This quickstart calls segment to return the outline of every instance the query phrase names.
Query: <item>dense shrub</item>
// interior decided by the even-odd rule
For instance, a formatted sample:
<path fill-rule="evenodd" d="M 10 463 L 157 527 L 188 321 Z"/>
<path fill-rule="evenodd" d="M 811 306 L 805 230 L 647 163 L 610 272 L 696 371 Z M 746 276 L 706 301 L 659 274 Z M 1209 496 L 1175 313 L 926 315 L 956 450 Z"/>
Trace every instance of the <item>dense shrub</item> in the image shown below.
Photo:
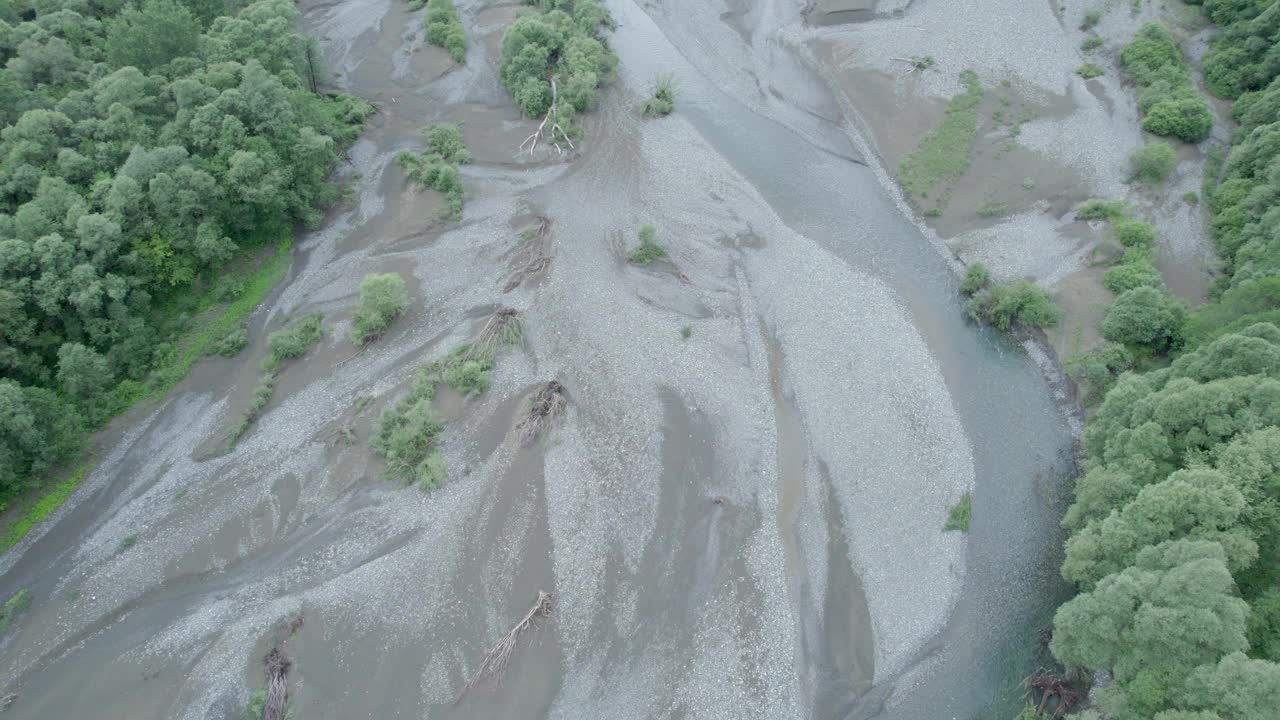
<path fill-rule="evenodd" d="M 523 114 L 529 117 L 540 117 L 546 114 L 552 102 L 552 80 L 556 80 L 558 121 L 565 128 L 571 127 L 573 116 L 594 106 L 597 87 L 613 78 L 617 61 L 615 56 L 598 36 L 601 29 L 612 26 L 612 20 L 597 0 L 542 0 L 537 3 L 544 11 L 522 15 L 508 29 L 503 37 L 498 72 L 500 81 L 512 95 Z"/>
<path fill-rule="evenodd" d="M 1149 143 L 1129 154 L 1129 160 L 1132 177 L 1147 183 L 1160 183 L 1172 172 L 1176 164 L 1176 153 L 1170 145 L 1161 142 Z"/>
<path fill-rule="evenodd" d="M 424 18 L 427 42 L 447 50 L 454 62 L 461 64 L 465 62 L 467 39 L 457 12 L 452 0 L 428 0 Z"/>
<path fill-rule="evenodd" d="M 1149 257 L 1144 254 L 1140 257 L 1135 254 L 1132 258 L 1106 270 L 1101 281 L 1105 287 L 1113 293 L 1120 294 L 1132 289 L 1140 287 L 1147 287 L 1163 289 L 1164 285 L 1163 277 L 1150 261 Z"/>
<path fill-rule="evenodd" d="M 403 278 L 397 273 L 368 274 L 362 280 L 359 293 L 359 303 L 353 314 L 351 336 L 352 342 L 358 346 L 363 345 L 381 335 L 395 318 L 402 312 L 408 300 Z"/>
<path fill-rule="evenodd" d="M 1089 79 L 1101 76 L 1105 74 L 1105 70 L 1099 65 L 1092 63 L 1085 63 L 1075 70 L 1076 74 L 1080 75 L 1083 79 Z"/>
<path fill-rule="evenodd" d="M 1134 248 L 1149 249 L 1154 245 L 1155 239 L 1154 229 L 1149 223 L 1125 218 L 1116 221 L 1113 226 L 1113 232 L 1117 241 L 1127 248 Z"/>
<path fill-rule="evenodd" d="M 1188 142 L 1199 142 L 1207 137 L 1213 125 L 1213 116 L 1205 100 L 1195 90 L 1192 84 L 1189 69 L 1172 35 L 1163 27 L 1155 23 L 1147 23 L 1121 53 L 1121 62 L 1140 88 L 1139 107 L 1145 114 L 1142 128 L 1157 135 L 1175 137 Z"/>

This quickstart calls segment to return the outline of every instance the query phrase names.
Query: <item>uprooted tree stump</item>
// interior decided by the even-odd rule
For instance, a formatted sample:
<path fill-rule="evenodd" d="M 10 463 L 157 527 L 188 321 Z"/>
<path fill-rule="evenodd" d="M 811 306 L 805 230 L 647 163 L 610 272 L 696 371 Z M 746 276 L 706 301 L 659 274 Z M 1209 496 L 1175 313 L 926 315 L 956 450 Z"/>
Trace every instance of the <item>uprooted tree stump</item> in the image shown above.
<path fill-rule="evenodd" d="M 1054 718 L 1062 718 L 1073 708 L 1078 698 L 1076 690 L 1065 677 L 1040 669 L 1025 680 L 1028 694 L 1039 691 L 1040 697 L 1037 709 L 1037 715 L 1041 714 L 1050 709 Z"/>
<path fill-rule="evenodd" d="M 540 385 L 531 398 L 528 411 L 515 427 L 522 447 L 530 447 L 556 417 L 562 413 L 567 403 L 567 392 L 563 385 L 555 380 Z"/>
<path fill-rule="evenodd" d="M 550 615 L 553 606 L 551 594 L 540 590 L 534 604 L 519 622 L 490 649 L 454 701 L 455 705 L 461 702 L 467 693 L 482 683 L 491 682 L 495 685 L 500 684 L 510 663 L 520 637 L 533 626 L 537 621 Z"/>

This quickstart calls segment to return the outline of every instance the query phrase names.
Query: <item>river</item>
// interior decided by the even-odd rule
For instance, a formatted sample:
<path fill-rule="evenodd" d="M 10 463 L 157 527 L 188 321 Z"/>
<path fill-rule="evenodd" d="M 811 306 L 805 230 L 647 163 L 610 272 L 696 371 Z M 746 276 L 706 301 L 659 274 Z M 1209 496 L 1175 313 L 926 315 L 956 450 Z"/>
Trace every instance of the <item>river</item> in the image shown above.
<path fill-rule="evenodd" d="M 804 9 L 774 0 L 740 3 L 710 22 L 707 7 L 611 0 L 621 75 L 585 122 L 586 138 L 571 160 L 516 151 L 534 124 L 518 118 L 495 77 L 497 41 L 515 6 L 458 2 L 472 44 L 465 69 L 422 42 L 421 17 L 398 0 L 305 1 L 300 6 L 341 88 L 372 100 L 380 110 L 349 154 L 354 195 L 297 242 L 291 274 L 253 318 L 250 348 L 235 359 L 206 361 L 159 407 L 115 427 L 96 468 L 63 511 L 0 560 L 0 589 L 30 588 L 35 602 L 0 645 L 12 718 L 234 718 L 263 679 L 259 658 L 278 640 L 293 659 L 290 690 L 296 718 L 581 717 L 957 718 L 1010 716 L 1036 640 L 1060 594 L 1058 521 L 1071 468 L 1071 426 L 1041 369 L 1020 345 L 965 321 L 952 260 L 908 218 L 800 50 L 774 35 Z M 491 390 L 446 410 L 449 481 L 430 494 L 384 481 L 367 441 L 379 411 L 406 389 L 413 370 L 464 341 L 499 304 L 522 312 L 525 342 L 500 354 Z M 469 197 L 460 223 L 439 222 L 439 201 L 410 189 L 393 159 L 398 150 L 420 146 L 419 128 L 435 120 L 460 121 L 477 161 L 463 170 Z M 210 454 L 248 404 L 268 330 L 307 312 L 323 312 L 333 331 L 312 354 L 283 370 L 272 405 L 231 454 Z M 413 306 L 384 339 L 357 356 L 345 336 L 360 277 L 374 271 L 405 275 Z M 529 609 L 539 589 L 554 594 L 554 612 L 522 641 L 503 684 L 453 700 L 489 646 Z M 524 450 L 510 431 L 532 387 L 553 378 L 568 387 L 569 408 L 540 445 Z M 519 232 L 548 217 L 550 268 L 507 294 L 503 286 L 531 250 Z M 641 223 L 653 223 L 670 257 L 647 269 L 628 265 L 624 255 Z M 676 77 L 677 113 L 645 121 L 636 109 L 659 72 Z M 971 490 L 974 520 L 969 533 L 941 531 L 949 506 Z"/>

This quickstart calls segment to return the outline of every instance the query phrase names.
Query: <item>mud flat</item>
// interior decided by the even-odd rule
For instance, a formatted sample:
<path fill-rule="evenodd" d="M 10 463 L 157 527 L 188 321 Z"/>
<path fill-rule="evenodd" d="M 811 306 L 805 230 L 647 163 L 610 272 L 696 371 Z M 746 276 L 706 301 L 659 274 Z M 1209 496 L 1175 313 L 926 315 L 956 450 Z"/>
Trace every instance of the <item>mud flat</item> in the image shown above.
<path fill-rule="evenodd" d="M 528 158 L 516 150 L 533 123 L 519 118 L 493 76 L 497 36 L 513 16 L 510 5 L 459 2 L 471 42 L 466 66 L 454 66 L 421 40 L 421 16 L 395 0 L 304 3 L 305 17 L 342 87 L 375 100 L 380 110 L 350 154 L 355 196 L 299 241 L 291 275 L 250 326 L 254 345 L 238 359 L 198 372 L 114 445 L 57 519 L 0 560 L 5 586 L 28 587 L 37 601 L 3 641 L 0 669 L 16 717 L 235 718 L 262 680 L 261 655 L 299 613 L 307 620 L 288 642 L 292 704 L 299 717 L 618 717 L 918 718 L 974 715 L 1010 686 L 1005 660 L 1057 599 L 1057 522 L 1070 463 L 1070 430 L 1039 370 L 1016 346 L 966 323 L 957 304 L 953 262 L 908 218 L 847 131 L 837 100 L 789 42 L 805 29 L 797 2 L 740 7 L 612 2 L 621 75 L 589 117 L 579 153 Z M 406 391 L 415 370 L 465 341 L 500 304 L 521 312 L 525 341 L 499 353 L 490 390 L 475 398 L 441 397 L 448 479 L 430 494 L 386 480 L 367 443 L 378 414 Z M 201 450 L 239 416 L 268 329 L 306 312 L 324 312 L 331 333 L 287 370 L 269 409 L 231 453 L 206 459 Z M 468 196 L 460 222 L 441 222 L 435 196 L 409 189 L 394 154 L 421 146 L 420 127 L 438 120 L 461 121 L 477 160 L 463 170 Z M 357 355 L 345 335 L 362 275 L 393 270 L 406 277 L 412 305 L 381 340 Z M 553 614 L 522 644 L 503 685 L 454 700 L 487 649 L 527 610 L 540 590 L 554 594 Z M 513 428 L 535 386 L 553 378 L 567 387 L 568 409 L 532 447 L 522 447 Z M 674 116 L 646 122 L 636 110 L 660 72 L 674 73 L 680 90 Z M 509 282 L 530 250 L 520 231 L 546 216 L 548 268 L 513 286 Z M 652 222 L 668 257 L 644 268 L 626 261 L 639 225 Z M 967 535 L 942 531 L 949 506 L 972 491 L 975 523 Z M 691 17 L 737 11 L 737 29 L 717 17 L 703 45 L 686 40 Z M 729 79 L 705 68 L 726 60 L 745 74 Z"/>

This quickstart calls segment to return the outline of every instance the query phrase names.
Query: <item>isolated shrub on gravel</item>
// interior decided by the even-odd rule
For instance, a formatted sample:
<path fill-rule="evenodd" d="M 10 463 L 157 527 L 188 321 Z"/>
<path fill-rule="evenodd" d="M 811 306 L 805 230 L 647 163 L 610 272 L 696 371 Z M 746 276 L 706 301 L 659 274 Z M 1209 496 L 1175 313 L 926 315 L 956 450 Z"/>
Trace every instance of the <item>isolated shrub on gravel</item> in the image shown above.
<path fill-rule="evenodd" d="M 353 315 L 351 339 L 355 345 L 363 345 L 381 335 L 396 317 L 403 311 L 408 299 L 403 278 L 396 273 L 366 275 L 360 285 L 359 304 Z"/>
<path fill-rule="evenodd" d="M 983 263 L 975 262 L 968 265 L 963 279 L 960 286 L 960 292 L 971 296 L 986 286 L 989 280 L 989 272 Z"/>

